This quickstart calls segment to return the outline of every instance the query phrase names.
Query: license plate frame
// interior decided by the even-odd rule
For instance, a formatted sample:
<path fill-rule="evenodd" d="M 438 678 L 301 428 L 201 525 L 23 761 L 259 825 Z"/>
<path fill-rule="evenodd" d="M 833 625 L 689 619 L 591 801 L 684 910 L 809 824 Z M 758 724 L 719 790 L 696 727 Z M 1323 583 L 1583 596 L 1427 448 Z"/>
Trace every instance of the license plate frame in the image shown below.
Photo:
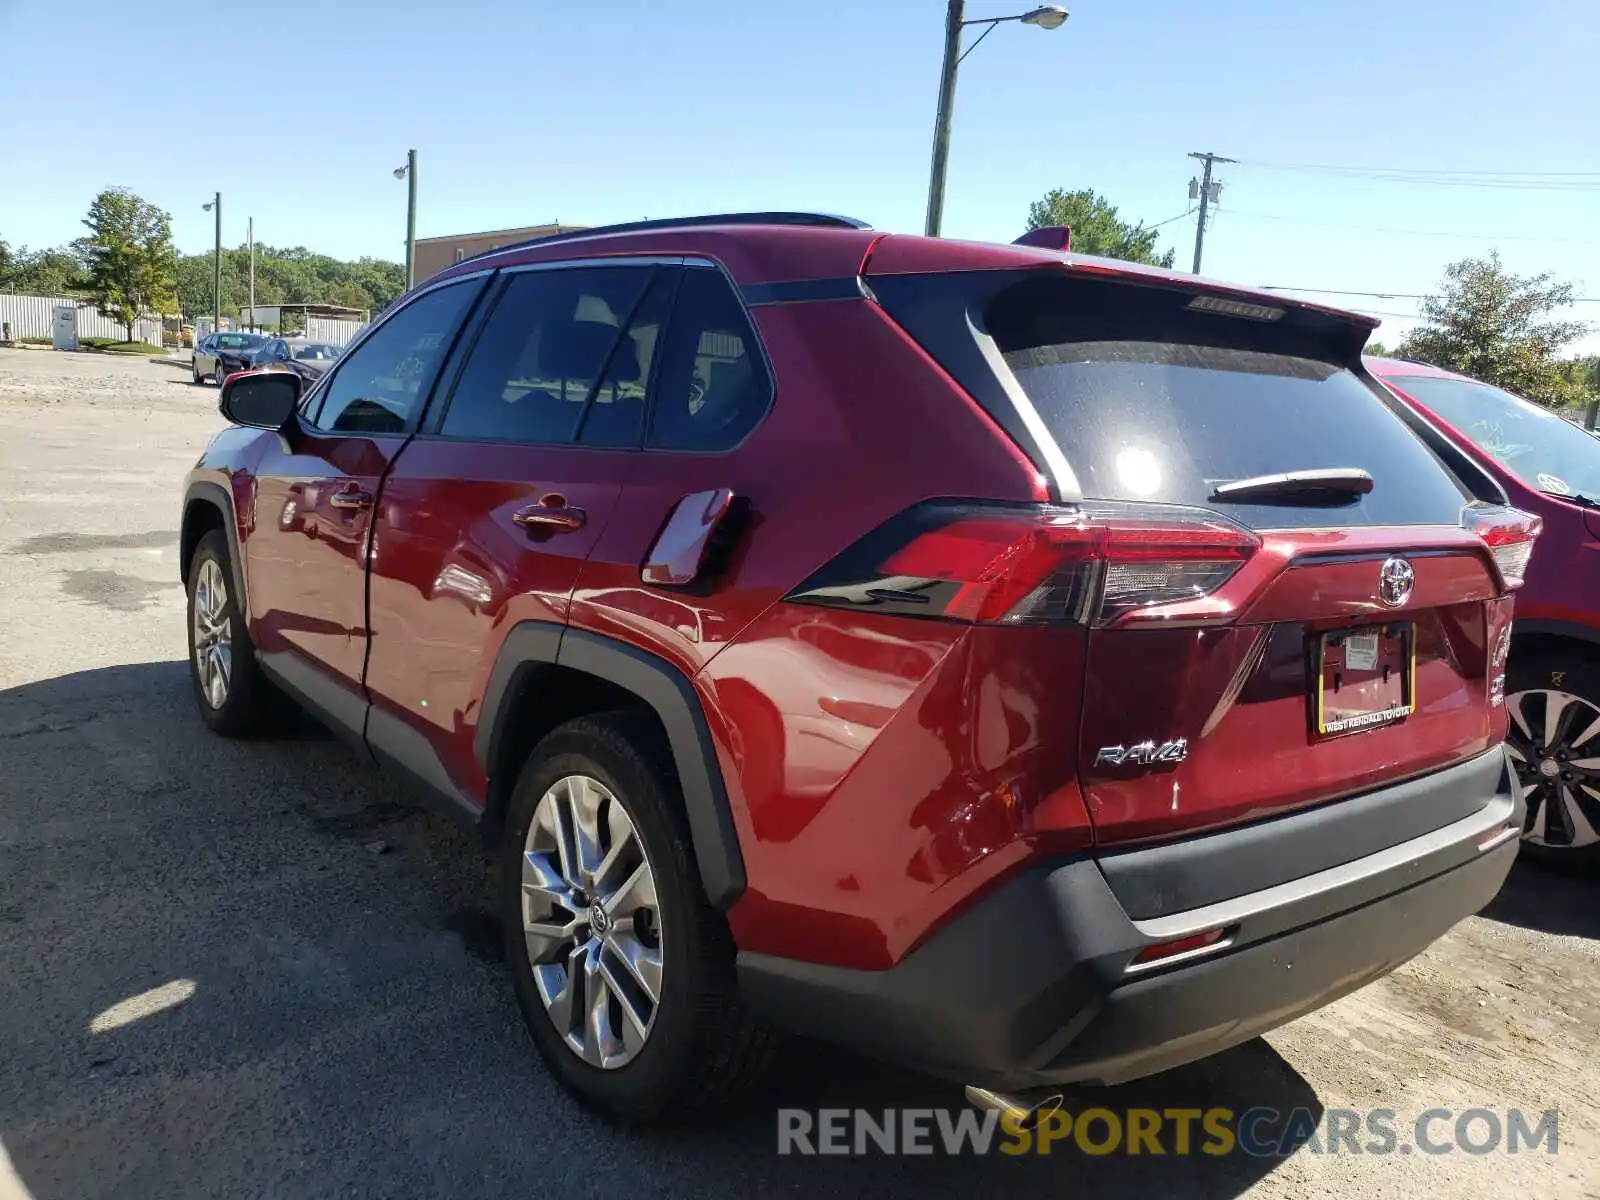
<path fill-rule="evenodd" d="M 1412 622 L 1391 622 L 1383 624 L 1341 628 L 1314 633 L 1311 708 L 1312 735 L 1319 740 L 1346 736 L 1392 725 L 1408 718 L 1416 710 L 1416 630 Z M 1374 665 L 1363 670 L 1369 658 Z"/>

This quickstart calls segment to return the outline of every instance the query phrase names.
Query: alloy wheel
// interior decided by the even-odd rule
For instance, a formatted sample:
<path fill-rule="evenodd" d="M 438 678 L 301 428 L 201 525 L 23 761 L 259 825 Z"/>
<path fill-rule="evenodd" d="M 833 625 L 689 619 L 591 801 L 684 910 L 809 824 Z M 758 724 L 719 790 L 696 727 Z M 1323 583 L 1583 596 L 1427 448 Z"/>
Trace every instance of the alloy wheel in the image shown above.
<path fill-rule="evenodd" d="M 1510 694 L 1505 701 L 1512 721 L 1507 743 L 1527 806 L 1524 840 L 1554 850 L 1571 850 L 1600 842 L 1600 707 L 1582 697 L 1559 690 L 1531 690 Z"/>
<path fill-rule="evenodd" d="M 211 709 L 220 709 L 227 701 L 232 675 L 232 638 L 226 585 L 221 567 L 215 558 L 206 558 L 201 564 L 195 586 L 193 601 L 192 646 L 201 692 Z"/>
<path fill-rule="evenodd" d="M 535 985 L 552 1023 L 569 1048 L 591 1066 L 616 1070 L 633 1060 L 646 1043 L 655 1022 L 662 984 L 662 931 L 653 871 L 635 826 L 619 799 L 604 785 L 588 775 L 568 775 L 554 782 L 539 800 L 524 846 L 521 874 L 523 929 Z"/>

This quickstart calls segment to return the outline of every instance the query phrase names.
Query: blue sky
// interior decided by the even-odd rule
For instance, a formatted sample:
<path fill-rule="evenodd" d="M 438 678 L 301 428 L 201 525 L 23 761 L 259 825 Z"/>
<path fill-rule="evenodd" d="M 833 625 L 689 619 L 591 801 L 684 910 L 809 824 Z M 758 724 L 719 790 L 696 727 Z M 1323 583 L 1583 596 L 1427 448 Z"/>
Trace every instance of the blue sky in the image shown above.
<path fill-rule="evenodd" d="M 508 0 L 285 3 L 263 11 L 186 9 L 178 21 L 136 4 L 0 2 L 0 238 L 37 246 L 72 239 L 92 195 L 107 183 L 128 186 L 170 210 L 181 249 L 208 249 L 213 231 L 201 202 L 223 191 L 226 241 L 242 243 L 247 215 L 261 240 L 347 255 L 403 256 L 405 187 L 389 174 L 412 146 L 420 151 L 420 236 L 561 220 L 586 223 L 739 208 L 814 208 L 857 215 L 884 229 L 921 230 L 943 20 L 941 0 L 863 0 L 859 4 Z M 945 234 L 1007 241 L 1022 230 L 1028 204 L 1052 186 L 1097 188 L 1131 216 L 1158 222 L 1185 212 L 1192 150 L 1211 150 L 1243 160 L 1222 170 L 1223 204 L 1207 240 L 1205 273 L 1240 282 L 1403 293 L 1428 291 L 1448 260 L 1496 247 L 1517 272 L 1555 271 L 1587 296 L 1600 296 L 1600 98 L 1595 91 L 1600 4 L 1578 0 L 1068 0 L 1073 16 L 1060 31 L 1003 25 L 961 66 Z M 1582 190 L 1416 185 L 1270 163 L 1477 172 L 1591 172 Z M 1404 330 L 1413 300 L 1347 299 L 1384 315 L 1386 341 Z M 1190 216 L 1162 228 L 1187 267 L 1195 228 Z M 1013 14 L 1030 5 L 968 0 L 968 17 Z M 1583 304 L 1572 315 L 1600 323 L 1600 304 Z"/>

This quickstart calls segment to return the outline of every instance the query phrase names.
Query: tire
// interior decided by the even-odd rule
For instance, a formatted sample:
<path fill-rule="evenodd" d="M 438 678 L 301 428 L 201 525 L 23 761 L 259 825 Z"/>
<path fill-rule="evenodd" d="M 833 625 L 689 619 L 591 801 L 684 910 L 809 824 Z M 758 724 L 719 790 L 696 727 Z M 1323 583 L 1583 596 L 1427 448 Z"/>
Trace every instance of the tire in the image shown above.
<path fill-rule="evenodd" d="M 762 1075 L 775 1040 L 751 1021 L 737 994 L 732 941 L 724 921 L 703 896 L 677 781 L 661 735 L 654 722 L 623 712 L 570 721 L 545 737 L 529 755 L 511 798 L 498 866 L 507 957 L 523 1018 L 541 1057 L 567 1090 L 583 1104 L 620 1123 L 640 1124 L 679 1120 L 735 1099 Z M 567 887 L 567 857 L 546 842 L 563 795 L 569 814 L 589 803 L 597 814 L 589 860 L 622 865 L 593 875 L 588 893 Z M 596 1037 L 589 1019 L 578 1029 L 571 1012 L 595 1012 L 594 995 L 602 996 L 606 1026 L 617 1038 Z M 543 937 L 524 928 L 530 915 L 547 931 L 569 922 L 571 937 Z M 648 892 L 616 886 L 619 877 L 638 880 L 641 869 L 654 879 Z M 611 918 L 579 915 L 607 904 L 608 895 L 622 904 Z M 641 1035 L 623 1010 L 623 996 L 646 1027 Z M 606 978 L 577 964 L 606 964 Z M 654 909 L 630 907 L 643 896 L 655 903 Z M 526 871 L 545 883 L 528 891 Z M 654 977 L 656 998 L 651 1000 L 644 980 Z M 632 867 L 634 842 L 643 865 Z M 641 965 L 631 974 L 624 963 L 636 960 Z M 562 891 L 564 904 L 549 898 Z"/>
<path fill-rule="evenodd" d="M 1521 851 L 1527 858 L 1548 865 L 1588 869 L 1600 867 L 1600 665 L 1580 652 L 1563 654 L 1546 651 L 1518 658 L 1514 652 L 1508 671 L 1506 705 L 1511 720 L 1508 741 L 1528 808 Z M 1544 740 L 1553 732 L 1554 742 Z"/>
<path fill-rule="evenodd" d="M 226 737 L 249 737 L 277 729 L 289 703 L 261 671 L 234 592 L 228 541 L 220 528 L 204 534 L 191 560 L 187 585 L 187 622 L 190 676 L 201 717 L 213 732 Z"/>
<path fill-rule="evenodd" d="M 198 370 L 197 364 L 193 359 L 191 363 L 192 379 L 193 385 L 198 386 L 202 383 L 202 378 Z"/>

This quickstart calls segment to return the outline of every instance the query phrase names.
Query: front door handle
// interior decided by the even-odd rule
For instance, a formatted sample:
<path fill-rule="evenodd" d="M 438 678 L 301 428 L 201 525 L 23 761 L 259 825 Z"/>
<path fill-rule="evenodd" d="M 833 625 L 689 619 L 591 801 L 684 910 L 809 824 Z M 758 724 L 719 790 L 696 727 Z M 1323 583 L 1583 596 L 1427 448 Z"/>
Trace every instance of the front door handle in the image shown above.
<path fill-rule="evenodd" d="M 373 495 L 357 487 L 349 486 L 335 491 L 329 497 L 330 506 L 337 509 L 352 510 L 366 509 L 373 504 Z"/>
<path fill-rule="evenodd" d="M 539 498 L 537 503 L 522 508 L 513 513 L 511 520 L 528 530 L 574 531 L 585 525 L 586 515 L 584 509 L 568 505 L 565 497 L 558 493 L 549 493 Z"/>

